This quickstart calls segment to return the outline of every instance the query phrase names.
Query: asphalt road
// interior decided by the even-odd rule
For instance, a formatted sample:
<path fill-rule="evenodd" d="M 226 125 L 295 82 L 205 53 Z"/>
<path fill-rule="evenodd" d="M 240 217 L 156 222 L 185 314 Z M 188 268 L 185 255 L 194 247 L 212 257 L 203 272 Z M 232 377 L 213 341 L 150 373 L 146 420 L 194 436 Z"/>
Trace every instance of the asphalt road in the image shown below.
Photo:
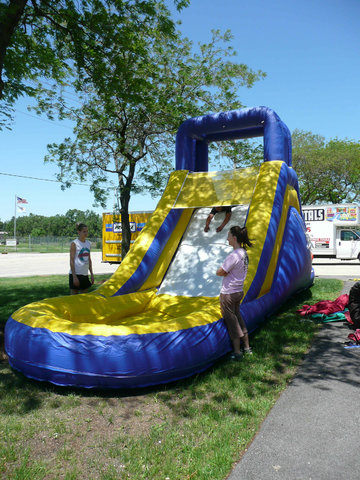
<path fill-rule="evenodd" d="M 315 258 L 313 261 L 313 266 L 315 273 L 315 277 L 322 277 L 326 278 L 330 277 L 334 277 L 343 279 L 344 281 L 348 279 L 352 281 L 355 277 L 360 280 L 360 264 L 359 260 L 350 260 L 342 261 L 337 259 L 319 258 Z"/>
<path fill-rule="evenodd" d="M 69 271 L 69 253 L 46 253 L 42 254 L 34 253 L 9 253 L 7 254 L 0 254 L 0 277 L 21 277 L 39 275 L 44 275 L 67 274 Z M 338 277 L 344 280 L 357 278 L 360 279 L 360 263 L 358 260 L 344 261 L 333 259 L 316 258 L 313 262 L 316 277 Z M 99 274 L 112 273 L 116 271 L 118 265 L 111 265 L 108 263 L 102 263 L 101 252 L 91 252 L 94 274 Z"/>
<path fill-rule="evenodd" d="M 14 253 L 0 254 L 0 277 L 19 277 L 67 274 L 69 273 L 69 253 Z M 116 271 L 118 265 L 111 265 L 108 263 L 102 263 L 102 257 L 101 252 L 92 252 L 91 255 L 94 275 L 101 274 L 112 273 Z"/>

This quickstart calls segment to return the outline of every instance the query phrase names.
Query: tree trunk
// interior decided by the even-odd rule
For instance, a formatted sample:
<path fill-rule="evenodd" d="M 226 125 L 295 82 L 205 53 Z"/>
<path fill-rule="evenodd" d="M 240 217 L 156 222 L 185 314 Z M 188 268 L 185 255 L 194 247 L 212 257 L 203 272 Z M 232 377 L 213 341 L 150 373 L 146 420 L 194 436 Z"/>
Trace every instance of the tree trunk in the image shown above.
<path fill-rule="evenodd" d="M 131 238 L 130 224 L 129 217 L 129 209 L 128 211 L 130 196 L 121 194 L 120 195 L 121 210 L 120 208 L 121 215 L 122 233 L 122 241 L 121 248 L 122 260 L 128 252 L 130 248 Z"/>
<path fill-rule="evenodd" d="M 131 236 L 129 216 L 129 205 L 132 186 L 133 178 L 134 178 L 136 161 L 135 162 L 133 158 L 129 158 L 129 167 L 128 174 L 125 178 L 126 178 L 126 182 L 124 184 L 124 177 L 119 174 L 119 184 L 120 202 L 121 208 L 120 208 L 122 227 L 122 260 L 128 252 L 130 248 L 131 240 Z"/>

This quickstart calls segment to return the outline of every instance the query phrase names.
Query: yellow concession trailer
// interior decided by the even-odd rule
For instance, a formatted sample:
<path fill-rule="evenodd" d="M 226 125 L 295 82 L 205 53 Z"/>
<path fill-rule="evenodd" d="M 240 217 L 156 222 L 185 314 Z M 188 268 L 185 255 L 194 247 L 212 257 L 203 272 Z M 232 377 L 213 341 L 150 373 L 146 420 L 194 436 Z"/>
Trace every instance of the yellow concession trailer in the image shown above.
<path fill-rule="evenodd" d="M 121 263 L 122 226 L 120 214 L 107 213 L 103 213 L 102 230 L 102 261 L 112 263 Z M 131 232 L 131 243 L 134 242 L 149 219 L 153 212 L 151 211 L 145 211 L 141 212 L 133 212 L 129 213 L 130 226 Z"/>

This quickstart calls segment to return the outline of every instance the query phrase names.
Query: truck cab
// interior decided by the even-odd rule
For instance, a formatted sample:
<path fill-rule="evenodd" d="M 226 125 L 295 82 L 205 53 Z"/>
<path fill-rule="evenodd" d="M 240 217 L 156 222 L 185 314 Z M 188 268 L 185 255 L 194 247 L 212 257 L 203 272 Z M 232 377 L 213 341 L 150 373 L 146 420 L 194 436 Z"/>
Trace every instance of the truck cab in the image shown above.
<path fill-rule="evenodd" d="M 358 258 L 360 261 L 360 230 L 353 229 L 341 227 L 336 227 L 336 242 L 337 246 L 336 251 L 336 258 L 345 259 L 351 259 Z"/>

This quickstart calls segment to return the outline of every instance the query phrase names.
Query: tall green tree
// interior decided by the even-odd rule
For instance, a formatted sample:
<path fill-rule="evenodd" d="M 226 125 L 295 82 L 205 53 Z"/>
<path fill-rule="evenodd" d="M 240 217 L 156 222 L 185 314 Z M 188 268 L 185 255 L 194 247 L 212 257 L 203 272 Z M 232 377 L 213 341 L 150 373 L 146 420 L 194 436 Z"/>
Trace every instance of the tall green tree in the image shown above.
<path fill-rule="evenodd" d="M 265 74 L 260 71 L 255 72 L 235 59 L 236 53 L 231 45 L 231 33 L 214 31 L 210 41 L 196 47 L 176 30 L 165 0 L 29 0 L 25 6 L 7 48 L 4 60 L 6 80 L 2 96 L 12 101 L 11 92 L 25 92 L 38 98 L 38 111 L 47 113 L 49 117 L 69 118 L 75 122 L 74 136 L 57 145 L 50 145 L 47 160 L 58 163 L 63 187 L 70 186 L 74 178 L 84 180 L 91 176 L 93 196 L 103 205 L 107 194 L 103 184 L 112 174 L 119 189 L 123 229 L 123 256 L 130 246 L 130 229 L 128 211 L 131 194 L 146 189 L 157 194 L 172 167 L 175 132 L 183 120 L 196 115 L 243 107 L 237 95 L 240 87 L 250 87 Z M 64 84 L 78 95 L 79 103 L 69 102 L 63 90 Z M 44 60 L 38 64 L 27 60 L 28 51 Z M 46 89 L 41 77 L 51 78 L 55 81 L 51 88 Z M 189 0 L 172 0 L 180 10 Z M 26 81 L 36 79 L 39 83 L 31 89 Z M 9 67 L 17 61 L 22 70 Z M 7 2 L 9 7 L 18 1 Z"/>
<path fill-rule="evenodd" d="M 61 144 L 49 146 L 49 154 L 45 160 L 55 162 L 60 166 L 59 178 L 67 187 L 73 178 L 92 182 L 92 190 L 98 202 L 104 203 L 107 191 L 104 185 L 108 180 L 109 173 L 115 175 L 119 191 L 123 228 L 122 247 L 123 257 L 130 245 L 129 204 L 131 194 L 146 190 L 158 196 L 173 166 L 175 134 L 180 124 L 187 118 L 210 112 L 221 111 L 243 107 L 237 95 L 241 86 L 251 87 L 255 81 L 264 76 L 262 72 L 254 72 L 245 65 L 234 61 L 235 52 L 230 44 L 231 34 L 214 31 L 210 42 L 199 45 L 195 52 L 192 43 L 178 33 L 170 40 L 162 35 L 150 36 L 142 35 L 142 41 L 147 44 L 147 52 L 151 52 L 150 56 L 128 54 L 120 50 L 110 52 L 110 60 L 105 58 L 101 75 L 89 78 L 83 83 L 85 94 L 81 94 L 81 107 L 68 106 L 62 99 L 54 100 L 53 93 L 49 91 L 49 98 L 39 106 L 46 112 L 56 107 L 62 117 L 66 117 L 76 122 L 75 138 L 67 138 Z M 113 72 L 113 57 L 121 56 L 124 68 L 121 74 Z"/>
<path fill-rule="evenodd" d="M 219 143 L 216 147 L 216 154 L 210 163 L 219 165 L 223 168 L 231 169 L 235 168 L 260 167 L 260 166 L 264 159 L 264 152 L 263 143 L 258 143 L 258 141 L 244 139 L 239 141 L 228 141 Z"/>
<path fill-rule="evenodd" d="M 74 68 L 81 79 L 84 71 L 92 71 L 93 76 L 101 74 L 104 51 L 110 52 L 115 46 L 120 49 L 124 47 L 135 54 L 136 46 L 143 49 L 142 54 L 146 54 L 141 38 L 143 32 L 172 36 L 175 27 L 168 15 L 162 0 L 6 0 L 0 2 L 0 128 L 9 126 L 11 122 L 14 102 L 22 95 L 37 97 L 41 94 L 43 81 L 53 80 L 58 84 L 66 84 L 73 75 Z M 190 0 L 172 0 L 179 10 L 188 4 Z M 121 66 L 121 58 L 116 63 Z"/>
<path fill-rule="evenodd" d="M 346 139 L 342 140 L 336 138 L 326 142 L 324 137 L 312 133 L 299 130 L 295 130 L 292 135 L 293 149 L 293 166 L 298 175 L 302 204 L 325 203 L 333 203 L 356 202 L 360 201 L 360 142 Z"/>

